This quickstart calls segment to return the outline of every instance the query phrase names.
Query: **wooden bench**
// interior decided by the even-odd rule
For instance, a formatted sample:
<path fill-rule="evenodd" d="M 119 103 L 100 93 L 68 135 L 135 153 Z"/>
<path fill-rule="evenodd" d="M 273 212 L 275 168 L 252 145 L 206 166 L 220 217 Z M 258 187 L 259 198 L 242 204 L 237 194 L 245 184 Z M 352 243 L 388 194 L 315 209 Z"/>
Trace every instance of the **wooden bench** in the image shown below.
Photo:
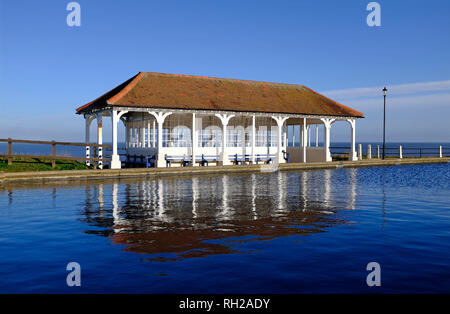
<path fill-rule="evenodd" d="M 123 162 L 125 167 L 128 168 L 132 168 L 141 167 L 145 166 L 144 157 L 145 156 L 131 155 L 126 155 L 126 160 Z"/>
<path fill-rule="evenodd" d="M 166 153 L 165 157 L 166 163 L 166 167 L 170 167 L 172 163 L 179 163 L 183 166 L 190 166 L 191 164 L 191 157 L 188 155 L 167 155 Z"/>
<path fill-rule="evenodd" d="M 155 155 L 143 156 L 145 155 L 126 155 L 126 159 L 123 163 L 125 167 L 130 168 L 144 167 L 148 168 L 155 167 L 156 165 L 156 159 Z"/>
<path fill-rule="evenodd" d="M 166 163 L 166 167 L 168 167 L 173 163 L 179 163 L 183 165 L 181 166 L 191 166 L 192 162 L 192 158 L 191 155 L 167 155 L 166 153 L 165 157 Z M 215 162 L 217 163 L 220 159 L 219 155 L 207 155 L 204 154 L 200 155 L 196 155 L 195 158 L 195 162 L 200 164 L 202 166 L 209 166 L 210 161 L 211 162 Z"/>
<path fill-rule="evenodd" d="M 275 154 L 256 154 L 256 158 L 255 160 L 257 165 L 261 161 L 268 164 L 269 163 L 274 161 L 276 156 Z"/>
<path fill-rule="evenodd" d="M 215 162 L 217 163 L 220 159 L 219 155 L 207 155 L 203 154 L 200 156 L 196 156 L 196 160 L 200 161 L 202 166 L 209 166 L 209 162 Z M 199 158 L 200 157 L 202 158 Z"/>
<path fill-rule="evenodd" d="M 236 155 L 231 155 L 229 156 L 229 160 L 233 162 L 235 165 L 244 164 L 246 162 L 250 162 L 251 160 L 251 156 L 249 155 L 244 155 L 234 154 Z"/>

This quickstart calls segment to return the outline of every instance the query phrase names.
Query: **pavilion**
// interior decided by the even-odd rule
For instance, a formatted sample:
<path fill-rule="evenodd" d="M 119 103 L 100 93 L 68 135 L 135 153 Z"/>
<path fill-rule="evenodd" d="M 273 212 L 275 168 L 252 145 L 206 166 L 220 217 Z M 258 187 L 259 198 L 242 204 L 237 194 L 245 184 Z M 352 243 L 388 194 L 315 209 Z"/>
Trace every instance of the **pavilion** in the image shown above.
<path fill-rule="evenodd" d="M 216 165 L 230 165 L 233 161 L 233 156 L 244 156 L 244 162 L 255 163 L 262 156 L 273 156 L 272 162 L 285 163 L 289 154 L 289 162 L 320 162 L 331 161 L 330 146 L 330 132 L 333 122 L 344 121 L 349 123 L 351 130 L 349 160 L 356 160 L 356 120 L 363 117 L 362 113 L 334 101 L 302 85 L 287 84 L 147 72 L 141 72 L 125 82 L 93 101 L 77 109 L 76 113 L 85 116 L 86 144 L 90 139 L 90 126 L 93 120 L 97 120 L 97 142 L 102 145 L 102 117 L 112 118 L 112 151 L 110 169 L 121 169 L 122 161 L 118 153 L 118 125 L 121 120 L 125 128 L 125 147 L 127 155 L 154 156 L 157 167 L 165 167 L 170 156 L 186 156 L 191 159 L 191 166 L 200 166 L 199 156 L 217 156 Z M 318 131 L 319 126 L 323 127 L 323 146 L 319 146 Z M 311 129 L 315 125 L 315 145 L 311 145 Z M 86 146 L 86 158 L 91 155 L 90 148 Z M 288 128 L 293 128 L 290 133 L 293 140 L 288 140 Z M 100 149 L 97 157 L 102 158 L 103 153 Z M 295 146 L 296 138 L 301 146 Z"/>

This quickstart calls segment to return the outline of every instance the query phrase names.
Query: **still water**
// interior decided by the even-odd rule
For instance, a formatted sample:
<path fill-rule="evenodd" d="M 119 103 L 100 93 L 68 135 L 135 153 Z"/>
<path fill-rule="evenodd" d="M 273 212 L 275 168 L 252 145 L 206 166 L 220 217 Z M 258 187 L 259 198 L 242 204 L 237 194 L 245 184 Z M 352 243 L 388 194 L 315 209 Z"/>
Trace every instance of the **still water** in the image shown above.
<path fill-rule="evenodd" d="M 450 293 L 450 164 L 441 164 L 297 172 L 282 172 L 239 175 L 221 175 L 140 180 L 102 181 L 83 184 L 0 188 L 0 292 L 81 293 L 99 292 L 176 293 Z M 81 288 L 69 288 L 66 284 L 66 266 L 70 261 L 81 264 Z M 366 267 L 369 262 L 378 262 L 381 266 L 381 287 L 368 288 Z"/>

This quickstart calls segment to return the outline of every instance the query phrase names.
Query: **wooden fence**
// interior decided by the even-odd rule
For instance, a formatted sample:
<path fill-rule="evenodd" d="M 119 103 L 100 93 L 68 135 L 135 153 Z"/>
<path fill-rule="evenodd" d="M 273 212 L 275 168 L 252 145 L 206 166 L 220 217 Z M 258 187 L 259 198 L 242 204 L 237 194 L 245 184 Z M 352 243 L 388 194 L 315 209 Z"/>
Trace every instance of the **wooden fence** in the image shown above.
<path fill-rule="evenodd" d="M 46 141 L 24 140 L 17 140 L 9 138 L 10 139 L 0 139 L 0 142 L 8 142 L 8 153 L 5 155 L 0 153 L 0 158 L 7 158 L 8 165 L 12 165 L 13 159 L 21 158 L 40 159 L 47 159 L 52 161 L 52 168 L 55 168 L 56 160 L 81 161 L 88 161 L 93 162 L 94 168 L 95 170 L 99 162 L 103 163 L 108 160 L 104 158 L 97 158 L 98 156 L 97 152 L 99 147 L 106 148 L 112 145 L 102 145 L 90 143 L 80 143 L 66 142 Z M 30 144 L 34 144 L 51 145 L 51 155 L 33 155 L 17 154 L 13 154 L 12 143 Z M 56 156 L 56 145 L 63 146 L 70 146 L 93 147 L 93 157 L 91 158 L 82 157 L 60 156 Z"/>
<path fill-rule="evenodd" d="M 395 147 L 390 146 L 385 148 L 385 157 L 394 157 L 401 158 L 414 157 L 418 158 L 427 157 L 446 157 L 450 156 L 450 147 L 443 147 L 442 145 L 435 147 L 405 147 L 401 145 Z M 370 147 L 370 158 L 381 158 L 382 152 L 382 145 L 373 145 L 373 146 L 369 144 L 362 153 L 365 157 L 369 157 L 369 145 Z M 330 152 L 333 157 L 338 157 L 347 156 L 351 150 L 351 146 L 330 146 Z M 356 148 L 359 156 L 359 144 Z"/>

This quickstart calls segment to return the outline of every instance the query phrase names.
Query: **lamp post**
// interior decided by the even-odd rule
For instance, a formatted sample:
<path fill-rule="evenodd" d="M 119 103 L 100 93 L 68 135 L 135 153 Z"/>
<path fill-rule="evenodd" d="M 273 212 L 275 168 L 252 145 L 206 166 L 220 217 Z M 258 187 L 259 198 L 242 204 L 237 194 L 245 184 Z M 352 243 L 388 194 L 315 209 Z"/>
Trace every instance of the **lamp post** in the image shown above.
<path fill-rule="evenodd" d="M 384 101 L 384 109 L 383 126 L 383 149 L 382 158 L 384 161 L 385 157 L 385 129 L 386 111 L 386 101 L 387 91 L 388 91 L 386 87 L 384 87 L 382 91 L 383 91 Z"/>

